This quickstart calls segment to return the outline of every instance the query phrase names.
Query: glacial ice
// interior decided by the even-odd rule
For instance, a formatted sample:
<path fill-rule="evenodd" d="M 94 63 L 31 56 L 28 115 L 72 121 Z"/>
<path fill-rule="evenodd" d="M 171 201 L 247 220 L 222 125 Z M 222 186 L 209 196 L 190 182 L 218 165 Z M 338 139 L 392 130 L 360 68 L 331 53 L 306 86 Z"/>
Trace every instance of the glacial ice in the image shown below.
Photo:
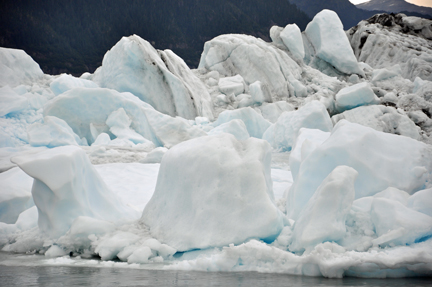
<path fill-rule="evenodd" d="M 277 101 L 279 102 L 271 103 L 266 103 L 258 107 L 260 110 L 263 117 L 268 120 L 272 123 L 275 123 L 283 112 L 289 111 L 293 111 L 294 110 L 294 106 L 284 101 Z"/>
<path fill-rule="evenodd" d="M 146 143 L 151 142 L 146 139 L 141 135 L 136 132 L 130 128 L 132 121 L 123 108 L 119 108 L 119 109 L 111 113 L 108 117 L 105 124 L 109 127 L 109 131 L 114 135 L 115 135 L 117 139 L 123 139 L 128 140 L 136 144 L 142 143 Z"/>
<path fill-rule="evenodd" d="M 384 80 L 395 77 L 399 75 L 400 74 L 396 72 L 388 69 L 386 68 L 382 68 L 384 69 L 375 69 L 372 74 L 372 82 L 376 82 Z"/>
<path fill-rule="evenodd" d="M 1 88 L 0 89 L 0 116 L 5 116 L 11 113 L 18 112 L 28 108 L 29 107 L 29 103 L 27 98 L 18 94 L 12 89 L 7 85 Z"/>
<path fill-rule="evenodd" d="M 284 52 L 255 37 L 244 35 L 221 35 L 205 43 L 199 66 L 199 69 L 205 69 L 211 71 L 217 71 L 222 76 L 229 77 L 241 74 L 247 85 L 259 81 L 268 87 L 273 97 L 285 98 L 290 95 L 288 87 L 290 79 L 300 79 L 301 67 Z"/>
<path fill-rule="evenodd" d="M 20 230 L 24 230 L 22 231 L 33 229 L 31 228 L 37 227 L 38 223 L 38 214 L 37 207 L 33 206 L 20 213 L 15 223 L 15 226 Z"/>
<path fill-rule="evenodd" d="M 280 33 L 280 37 L 285 45 L 293 55 L 296 59 L 302 60 L 304 58 L 305 54 L 301 32 L 299 28 L 296 24 L 288 24 Z"/>
<path fill-rule="evenodd" d="M 98 88 L 75 88 L 58 96 L 46 104 L 44 108 L 44 115 L 55 116 L 67 122 L 68 124 L 78 136 L 87 138 L 88 143 L 93 143 L 94 139 L 91 130 L 91 123 L 95 126 L 100 126 L 102 130 L 108 132 L 108 127 L 106 121 L 112 112 L 116 111 L 122 107 L 132 121 L 131 126 L 134 130 L 146 139 L 151 141 L 158 146 L 165 146 L 170 147 L 182 141 L 192 138 L 205 135 L 205 133 L 189 124 L 188 122 L 179 118 L 174 118 L 154 110 L 150 105 L 143 102 L 133 95 L 129 93 L 119 93 L 113 90 Z"/>
<path fill-rule="evenodd" d="M 361 106 L 333 116 L 332 120 L 334 124 L 343 119 L 353 123 L 357 123 L 374 129 L 379 131 L 401 135 L 413 138 L 417 140 L 421 140 L 420 129 L 407 115 L 401 113 L 394 108 L 381 105 L 372 105 L 370 106 Z"/>
<path fill-rule="evenodd" d="M 379 15 L 361 23 L 344 34 L 334 13 L 323 10 L 302 34 L 294 24 L 283 28 L 275 26 L 270 30 L 271 44 L 247 35 L 222 35 L 206 42 L 198 70 L 192 70 L 170 50 L 157 50 L 136 35 L 122 39 L 105 56 L 103 64 L 94 74 L 85 73 L 79 79 L 65 74 L 58 76 L 44 75 L 37 64 L 21 50 L 0 48 L 0 249 L 10 252 L 33 252 L 46 255 L 41 264 L 56 265 L 215 271 L 255 271 L 331 277 L 394 277 L 430 275 L 432 258 L 432 98 L 430 76 L 430 21 L 402 15 Z M 347 35 L 352 47 L 344 40 Z"/>
<path fill-rule="evenodd" d="M 33 154 L 29 153 L 12 159 L 18 166 L 34 179 L 32 190 L 33 199 L 38 209 L 38 225 L 41 231 L 54 237 L 64 234 L 70 227 L 73 221 L 79 216 L 87 216 L 99 219 L 116 221 L 133 218 L 133 210 L 125 206 L 109 189 L 94 169 L 84 151 L 78 147 L 66 146 L 52 149 Z"/>
<path fill-rule="evenodd" d="M 356 170 L 347 166 L 337 166 L 323 181 L 301 211 L 294 226 L 293 233 L 293 241 L 290 247 L 290 251 L 298 251 L 313 248 L 320 243 L 328 241 L 336 242 L 342 239 L 346 234 L 345 222 L 355 196 L 354 183 L 359 173 Z"/>
<path fill-rule="evenodd" d="M 229 133 L 235 136 L 239 141 L 242 140 L 247 140 L 250 136 L 248 132 L 247 128 L 245 124 L 242 120 L 238 119 L 234 119 L 230 121 L 222 124 L 216 127 L 210 131 L 209 130 L 208 135 L 217 135 L 223 133 Z"/>
<path fill-rule="evenodd" d="M 120 92 L 130 92 L 159 111 L 172 116 L 178 115 L 187 119 L 193 119 L 198 115 L 212 118 L 212 109 L 209 94 L 203 85 L 189 69 L 182 59 L 177 56 L 171 51 L 158 51 L 152 47 L 150 43 L 136 35 L 128 37 L 124 37 L 109 51 L 105 55 L 101 67 L 95 72 L 93 80 L 102 87 L 114 89 Z"/>
<path fill-rule="evenodd" d="M 230 77 L 220 78 L 218 83 L 219 89 L 223 94 L 229 95 L 233 94 L 236 96 L 240 94 L 245 92 L 245 84 L 243 78 L 239 75 L 235 75 L 237 76 Z"/>
<path fill-rule="evenodd" d="M 99 86 L 95 83 L 89 80 L 74 77 L 70 75 L 66 74 L 62 74 L 50 83 L 50 87 L 56 96 L 74 88 L 82 87 L 85 88 L 98 88 Z"/>
<path fill-rule="evenodd" d="M 13 168 L 11 169 L 0 173 L 0 222 L 11 224 L 15 223 L 20 213 L 34 205 L 31 193 L 31 187 L 33 182 L 31 177 L 21 172 L 19 168 Z"/>
<path fill-rule="evenodd" d="M 296 139 L 290 154 L 289 160 L 289 164 L 293 178 L 297 179 L 301 163 L 314 149 L 320 145 L 329 138 L 331 132 L 326 132 L 318 129 L 300 128 Z"/>
<path fill-rule="evenodd" d="M 73 131 L 64 120 L 58 118 L 53 116 L 46 116 L 43 123 L 35 123 L 31 125 L 27 128 L 28 136 L 28 141 L 30 145 L 36 147 L 41 146 L 45 146 L 51 148 L 59 146 L 70 145 L 78 145 L 83 144 L 81 140 Z"/>
<path fill-rule="evenodd" d="M 432 217 L 432 188 L 422 190 L 415 193 L 415 194 L 411 195 L 407 202 L 407 207 L 416 211 L 423 213 Z"/>
<path fill-rule="evenodd" d="M 432 82 L 430 81 L 420 79 L 422 78 L 416 77 L 414 81 L 414 88 L 412 92 L 427 100 L 430 100 L 432 97 Z"/>
<path fill-rule="evenodd" d="M 16 49 L 12 49 L 0 47 L 0 87 L 3 87 L 7 85 L 11 87 L 15 87 L 21 84 L 30 84 L 37 81 L 42 79 L 44 75 L 38 64 L 28 55 L 25 51 Z"/>
<path fill-rule="evenodd" d="M 382 14 L 378 14 L 365 21 L 362 21 L 356 26 L 346 32 L 358 61 L 364 62 L 375 68 L 389 68 L 397 64 L 401 66 L 402 76 L 413 81 L 417 76 L 424 80 L 432 80 L 430 61 L 431 48 L 429 44 L 431 42 L 421 32 L 423 28 L 428 29 L 432 21 L 415 17 L 408 17 L 403 14 L 392 15 Z M 412 25 L 406 25 L 406 18 L 415 19 L 417 23 L 421 24 L 422 28 L 413 30 Z M 382 25 L 382 23 L 388 23 L 388 25 Z"/>
<path fill-rule="evenodd" d="M 368 82 L 363 82 L 355 85 L 344 88 L 337 93 L 335 97 L 336 103 L 336 109 L 342 112 L 345 110 L 351 109 L 363 105 L 378 104 L 379 100 L 370 86 Z"/>
<path fill-rule="evenodd" d="M 371 211 L 371 217 L 378 237 L 373 242 L 374 244 L 382 246 L 407 245 L 420 241 L 432 236 L 432 217 L 406 207 L 398 201 L 385 198 L 374 198 L 372 202 Z"/>
<path fill-rule="evenodd" d="M 347 37 L 344 32 L 342 23 L 337 14 L 333 11 L 325 9 L 317 14 L 314 18 L 308 25 L 305 30 L 305 34 L 310 42 L 311 42 L 315 50 L 316 56 L 332 65 L 340 71 L 346 74 L 357 74 L 363 76 L 365 75 L 363 71 L 358 64 Z"/>
<path fill-rule="evenodd" d="M 158 147 L 154 149 L 142 160 L 140 160 L 140 163 L 160 163 L 164 155 L 168 150 L 167 148 L 163 147 Z"/>
<path fill-rule="evenodd" d="M 242 108 L 235 110 L 228 110 L 221 113 L 217 119 L 213 124 L 216 127 L 229 122 L 235 119 L 238 119 L 243 121 L 250 136 L 258 138 L 262 138 L 265 131 L 270 127 L 271 123 L 265 119 L 258 113 L 253 109 L 248 107 L 246 108 Z"/>
<path fill-rule="evenodd" d="M 272 241 L 279 233 L 283 226 L 283 217 L 274 202 L 270 173 L 270 162 L 271 158 L 270 147 L 265 141 L 252 138 L 240 142 L 231 134 L 222 134 L 216 136 L 202 137 L 179 144 L 168 151 L 163 158 L 154 195 L 144 210 L 141 221 L 149 226 L 151 234 L 161 241 L 181 251 L 223 246 L 231 243 L 239 244 L 250 238 L 256 238 Z M 190 168 L 180 168 L 186 165 Z"/>
<path fill-rule="evenodd" d="M 379 132 L 366 127 L 343 120 L 336 124 L 329 138 L 309 154 L 301 164 L 297 179 L 289 191 L 287 203 L 287 210 L 289 217 L 296 219 L 301 211 L 307 203 L 321 183 L 336 166 L 347 165 L 355 169 L 359 174 L 355 184 L 356 199 L 371 195 L 384 190 L 389 187 L 394 187 L 412 194 L 430 185 L 432 177 L 432 150 L 430 146 L 410 138 Z"/>
<path fill-rule="evenodd" d="M 258 104 L 260 105 L 264 103 L 264 102 L 268 102 L 271 103 L 272 101 L 271 95 L 269 90 L 267 86 L 258 81 L 255 82 L 249 85 L 249 92 L 251 96 L 252 101 L 254 104 Z"/>
<path fill-rule="evenodd" d="M 326 132 L 332 131 L 333 126 L 330 117 L 324 105 L 320 102 L 316 101 L 312 101 L 296 111 L 289 112 L 285 112 L 279 117 L 278 121 L 269 128 L 262 137 L 271 144 L 273 148 L 285 151 L 290 151 L 295 142 L 298 132 L 302 128 L 319 129 Z"/>
<path fill-rule="evenodd" d="M 109 188 L 114 193 L 128 206 L 135 210 L 139 211 L 138 218 L 145 207 L 152 197 L 155 188 L 160 164 L 150 163 L 143 164 L 134 162 L 132 163 L 118 163 L 112 163 L 95 165 L 94 167 Z M 152 151 L 158 152 L 158 149 L 158 148 Z M 161 147 L 160 149 L 166 149 Z"/>

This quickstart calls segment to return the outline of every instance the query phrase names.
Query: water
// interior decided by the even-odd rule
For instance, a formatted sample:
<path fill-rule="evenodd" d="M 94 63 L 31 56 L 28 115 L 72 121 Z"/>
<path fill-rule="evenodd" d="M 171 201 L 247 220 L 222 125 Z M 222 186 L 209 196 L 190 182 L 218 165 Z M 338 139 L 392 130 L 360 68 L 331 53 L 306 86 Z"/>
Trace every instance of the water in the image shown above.
<path fill-rule="evenodd" d="M 65 266 L 45 266 L 37 265 L 42 259 L 12 255 L 0 253 L 0 286 L 51 286 L 55 287 L 66 286 L 240 286 L 252 287 L 257 286 L 283 286 L 287 287 L 314 286 L 356 286 L 399 287 L 417 286 L 421 287 L 432 286 L 432 278 L 383 279 L 361 279 L 355 278 L 333 279 L 310 277 L 293 276 L 281 274 L 270 274 L 251 272 L 193 272 L 114 268 L 75 267 Z M 18 262 L 21 262 L 24 266 L 20 266 Z"/>

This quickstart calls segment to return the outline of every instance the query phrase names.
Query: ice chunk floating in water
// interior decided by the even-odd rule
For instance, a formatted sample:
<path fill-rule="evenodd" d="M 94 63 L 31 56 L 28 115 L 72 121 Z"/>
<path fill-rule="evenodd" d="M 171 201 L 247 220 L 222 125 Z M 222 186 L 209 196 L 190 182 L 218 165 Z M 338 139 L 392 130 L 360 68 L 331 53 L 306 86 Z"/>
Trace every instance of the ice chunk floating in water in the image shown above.
<path fill-rule="evenodd" d="M 283 226 L 283 215 L 275 206 L 270 173 L 270 164 L 271 156 L 269 144 L 262 140 L 251 138 L 244 141 L 238 141 L 233 135 L 227 134 L 205 137 L 188 141 L 175 146 L 164 155 L 162 161 L 155 192 L 152 198 L 144 210 L 141 220 L 150 227 L 151 234 L 161 241 L 181 251 L 223 246 L 233 243 L 239 244 L 250 238 L 258 238 L 271 242 L 278 235 Z"/>
<path fill-rule="evenodd" d="M 70 227 L 73 221 L 79 216 L 84 216 L 113 221 L 134 218 L 134 211 L 123 205 L 119 199 L 108 188 L 97 173 L 83 150 L 73 146 L 67 146 L 44 151 L 34 154 L 27 154 L 13 158 L 14 162 L 29 175 L 34 178 L 32 193 L 35 204 L 38 209 L 39 218 L 38 223 L 40 230 L 52 236 L 58 236 L 64 234 Z"/>

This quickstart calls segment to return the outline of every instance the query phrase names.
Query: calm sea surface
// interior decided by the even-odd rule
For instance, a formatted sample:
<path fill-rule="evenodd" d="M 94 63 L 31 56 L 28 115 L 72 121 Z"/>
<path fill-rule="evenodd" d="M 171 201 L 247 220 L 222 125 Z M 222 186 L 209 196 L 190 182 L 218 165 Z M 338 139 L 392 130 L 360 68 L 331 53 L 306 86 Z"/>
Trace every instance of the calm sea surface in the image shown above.
<path fill-rule="evenodd" d="M 361 279 L 355 278 L 333 279 L 320 278 L 250 272 L 206 272 L 166 271 L 135 269 L 113 268 L 75 267 L 53 266 L 39 266 L 32 264 L 27 266 L 20 266 L 15 259 L 13 266 L 3 265 L 1 259 L 10 256 L 0 252 L 0 286 L 100 286 L 246 286 L 250 287 L 257 286 L 357 286 L 401 287 L 416 286 L 422 287 L 432 286 L 432 278 L 385 279 Z M 28 264 L 28 260 L 21 262 L 25 265 Z"/>

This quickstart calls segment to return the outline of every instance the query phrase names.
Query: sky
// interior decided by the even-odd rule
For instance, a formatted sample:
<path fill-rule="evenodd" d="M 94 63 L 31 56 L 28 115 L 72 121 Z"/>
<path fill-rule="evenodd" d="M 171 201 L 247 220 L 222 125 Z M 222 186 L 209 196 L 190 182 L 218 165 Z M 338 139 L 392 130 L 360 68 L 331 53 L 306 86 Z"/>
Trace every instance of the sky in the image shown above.
<path fill-rule="evenodd" d="M 432 0 L 405 0 L 408 2 L 417 5 L 421 6 L 432 7 Z M 354 4 L 358 4 L 370 1 L 368 0 L 349 0 Z"/>

